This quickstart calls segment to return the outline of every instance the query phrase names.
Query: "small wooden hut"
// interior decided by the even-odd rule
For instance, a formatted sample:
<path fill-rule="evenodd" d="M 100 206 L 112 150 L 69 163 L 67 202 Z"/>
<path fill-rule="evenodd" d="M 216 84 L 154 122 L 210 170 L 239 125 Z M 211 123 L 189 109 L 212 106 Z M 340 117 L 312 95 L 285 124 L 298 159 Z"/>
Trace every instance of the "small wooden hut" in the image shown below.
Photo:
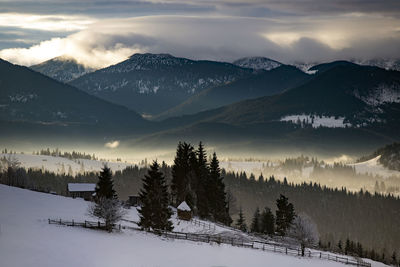
<path fill-rule="evenodd" d="M 187 221 L 191 220 L 192 217 L 192 213 L 191 209 L 188 204 L 184 201 L 177 207 L 177 214 L 179 219 L 183 220 L 187 220 Z"/>
<path fill-rule="evenodd" d="M 96 184 L 88 183 L 68 183 L 67 192 L 70 197 L 77 198 L 82 198 L 88 201 L 92 200 L 95 192 Z"/>

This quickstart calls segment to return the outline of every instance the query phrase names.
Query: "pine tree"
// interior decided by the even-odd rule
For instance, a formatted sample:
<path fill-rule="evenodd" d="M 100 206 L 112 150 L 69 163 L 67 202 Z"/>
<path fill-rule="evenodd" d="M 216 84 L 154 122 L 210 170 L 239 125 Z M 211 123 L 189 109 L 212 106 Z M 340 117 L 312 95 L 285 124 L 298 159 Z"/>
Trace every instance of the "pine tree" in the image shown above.
<path fill-rule="evenodd" d="M 293 204 L 288 202 L 288 198 L 281 194 L 279 199 L 276 200 L 277 209 L 276 212 L 276 229 L 279 234 L 279 235 L 284 236 L 289 228 L 295 216 L 295 214 Z"/>
<path fill-rule="evenodd" d="M 213 212 L 210 208 L 212 209 L 211 204 L 213 204 L 213 199 L 215 192 L 214 188 L 210 188 L 210 181 L 209 168 L 207 164 L 207 155 L 203 145 L 201 141 L 196 152 L 196 162 L 191 161 L 194 166 L 196 175 L 195 192 L 196 190 L 196 204 L 198 215 L 203 218 L 209 218 L 210 213 Z"/>
<path fill-rule="evenodd" d="M 143 188 L 140 192 L 139 197 L 142 203 L 142 207 L 138 211 L 140 215 L 140 221 L 138 225 L 145 229 L 150 229 L 165 230 L 170 231 L 173 229 L 172 222 L 169 220 L 172 214 L 172 212 L 168 206 L 169 198 L 167 188 L 164 175 L 160 172 L 160 168 L 158 163 L 155 160 L 148 171 L 148 173 L 143 180 Z"/>
<path fill-rule="evenodd" d="M 395 266 L 398 264 L 397 259 L 396 251 L 394 251 L 391 258 L 392 258 L 392 262 L 391 263 Z"/>
<path fill-rule="evenodd" d="M 256 233 L 262 232 L 260 230 L 260 211 L 258 207 L 257 207 L 253 217 L 252 222 L 250 227 L 250 231 Z"/>
<path fill-rule="evenodd" d="M 345 250 L 345 255 L 349 255 L 348 254 L 351 250 L 351 246 L 349 238 L 346 239 Z"/>
<path fill-rule="evenodd" d="M 176 154 L 172 168 L 171 191 L 174 203 L 177 207 L 181 202 L 186 201 L 190 206 L 194 206 L 193 193 L 191 188 L 194 182 L 193 179 L 194 175 L 193 174 L 194 170 L 193 165 L 193 158 L 195 157 L 194 153 L 193 148 L 190 144 L 180 142 L 178 145 Z"/>
<path fill-rule="evenodd" d="M 241 207 L 240 206 L 239 213 L 239 218 L 237 220 L 236 225 L 238 228 L 240 230 L 244 232 L 248 231 L 247 230 L 247 228 L 243 212 Z"/>
<path fill-rule="evenodd" d="M 104 198 L 109 199 L 113 198 L 117 198 L 117 197 L 116 193 L 113 187 L 113 183 L 111 169 L 106 166 L 105 165 L 102 169 L 98 178 L 99 179 L 95 189 L 96 195 L 96 199 Z"/>
<path fill-rule="evenodd" d="M 219 165 L 219 162 L 215 153 L 214 152 L 210 164 L 209 183 L 209 187 L 210 193 L 208 196 L 208 203 L 210 204 L 212 215 L 215 220 L 223 223 L 229 225 L 231 224 L 232 220 L 229 214 L 229 208 L 228 204 L 225 190 L 225 186 Z"/>
<path fill-rule="evenodd" d="M 338 245 L 337 246 L 340 252 L 342 252 L 342 240 L 339 240 Z"/>
<path fill-rule="evenodd" d="M 275 233 L 275 218 L 273 214 L 269 208 L 267 206 L 261 215 L 261 227 L 260 231 L 265 234 L 272 235 Z"/>

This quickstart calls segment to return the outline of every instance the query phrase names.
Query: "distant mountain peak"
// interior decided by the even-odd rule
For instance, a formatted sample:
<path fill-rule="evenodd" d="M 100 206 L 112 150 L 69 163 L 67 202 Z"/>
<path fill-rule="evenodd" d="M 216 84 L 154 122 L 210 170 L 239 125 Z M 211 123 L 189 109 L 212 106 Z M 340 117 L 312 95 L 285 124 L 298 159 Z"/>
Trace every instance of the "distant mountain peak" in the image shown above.
<path fill-rule="evenodd" d="M 241 67 L 254 69 L 257 70 L 270 70 L 278 67 L 284 64 L 266 57 L 245 57 L 237 60 L 233 62 L 233 64 Z"/>
<path fill-rule="evenodd" d="M 54 79 L 63 82 L 68 82 L 90 72 L 94 72 L 94 69 L 87 67 L 82 64 L 78 63 L 76 59 L 70 56 L 66 55 L 61 55 L 63 56 L 56 57 L 36 65 L 31 66 L 30 68 Z"/>
<path fill-rule="evenodd" d="M 145 54 L 137 53 L 131 56 L 126 60 L 122 62 L 104 69 L 101 71 L 112 72 L 125 73 L 137 70 L 151 70 L 156 69 L 163 68 L 167 66 L 181 66 L 186 64 L 190 64 L 191 60 L 185 58 L 181 58 L 175 57 L 169 54 L 164 53 L 160 54 L 144 53 Z"/>

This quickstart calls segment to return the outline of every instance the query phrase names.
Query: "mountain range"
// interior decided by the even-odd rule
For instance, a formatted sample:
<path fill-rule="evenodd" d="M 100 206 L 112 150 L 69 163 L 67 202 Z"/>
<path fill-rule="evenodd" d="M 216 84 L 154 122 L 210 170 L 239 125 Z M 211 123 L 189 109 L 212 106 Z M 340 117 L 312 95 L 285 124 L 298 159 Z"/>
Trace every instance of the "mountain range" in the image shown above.
<path fill-rule="evenodd" d="M 362 66 L 346 61 L 338 61 L 316 65 L 308 69 L 315 74 L 310 75 L 294 67 L 282 64 L 267 71 L 264 63 L 258 67 L 246 68 L 232 64 L 208 61 L 195 61 L 164 54 L 135 54 L 126 61 L 82 76 L 67 84 L 62 83 L 27 68 L 11 64 L 5 61 L 0 61 L 0 106 L 1 110 L 0 123 L 8 127 L 6 134 L 10 135 L 28 125 L 44 136 L 49 126 L 58 127 L 58 133 L 67 134 L 71 131 L 78 133 L 84 129 L 86 134 L 94 133 L 123 140 L 127 147 L 140 146 L 168 146 L 182 140 L 205 141 L 215 145 L 224 145 L 231 149 L 247 148 L 260 151 L 283 148 L 301 150 L 305 148 L 316 148 L 326 152 L 343 149 L 347 151 L 366 153 L 385 144 L 399 141 L 400 123 L 400 72 L 369 66 Z M 134 110 L 144 113 L 153 113 L 153 122 L 145 119 Z"/>
<path fill-rule="evenodd" d="M 174 57 L 168 54 L 135 54 L 127 60 L 115 65 L 85 75 L 71 82 L 70 84 L 88 93 L 99 97 L 108 101 L 122 105 L 141 113 L 146 114 L 157 114 L 165 111 L 179 104 L 197 93 L 210 87 L 229 83 L 252 74 L 254 70 L 241 67 L 228 63 L 200 60 L 198 61 Z"/>

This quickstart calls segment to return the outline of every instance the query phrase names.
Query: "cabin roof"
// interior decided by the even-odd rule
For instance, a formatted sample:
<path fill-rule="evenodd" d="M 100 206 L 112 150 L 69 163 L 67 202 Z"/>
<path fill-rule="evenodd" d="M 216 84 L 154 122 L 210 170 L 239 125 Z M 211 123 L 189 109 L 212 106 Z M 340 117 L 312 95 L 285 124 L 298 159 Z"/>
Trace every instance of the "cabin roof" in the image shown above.
<path fill-rule="evenodd" d="M 178 210 L 187 211 L 191 211 L 190 207 L 188 205 L 184 200 L 177 208 Z"/>
<path fill-rule="evenodd" d="M 68 191 L 71 192 L 94 192 L 96 187 L 96 184 L 92 183 L 68 183 Z"/>

